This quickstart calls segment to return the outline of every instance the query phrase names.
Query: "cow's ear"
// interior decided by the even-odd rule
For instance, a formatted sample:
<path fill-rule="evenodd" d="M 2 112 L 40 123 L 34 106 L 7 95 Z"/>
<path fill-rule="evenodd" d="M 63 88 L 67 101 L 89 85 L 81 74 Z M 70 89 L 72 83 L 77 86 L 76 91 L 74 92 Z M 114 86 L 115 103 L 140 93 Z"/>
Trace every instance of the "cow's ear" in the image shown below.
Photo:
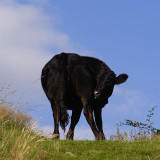
<path fill-rule="evenodd" d="M 128 75 L 126 74 L 121 74 L 117 77 L 116 78 L 116 84 L 118 85 L 123 83 L 128 79 Z"/>

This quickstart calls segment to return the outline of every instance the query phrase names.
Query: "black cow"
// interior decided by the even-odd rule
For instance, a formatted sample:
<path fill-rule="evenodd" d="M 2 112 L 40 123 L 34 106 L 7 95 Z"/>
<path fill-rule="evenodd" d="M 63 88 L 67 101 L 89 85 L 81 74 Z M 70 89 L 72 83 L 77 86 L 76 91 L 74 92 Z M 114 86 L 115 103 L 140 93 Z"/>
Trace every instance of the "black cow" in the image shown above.
<path fill-rule="evenodd" d="M 122 74 L 117 77 L 113 71 L 103 62 L 95 58 L 89 57 L 81 56 L 77 54 L 67 53 L 62 53 L 55 56 L 43 67 L 41 79 L 43 89 L 51 104 L 52 109 L 53 113 L 54 123 L 54 129 L 53 138 L 59 138 L 59 121 L 60 125 L 64 131 L 66 126 L 69 122 L 69 116 L 66 110 L 72 110 L 71 123 L 69 130 L 66 137 L 68 139 L 73 139 L 75 127 L 79 120 L 81 114 L 82 108 L 84 113 L 85 117 L 93 132 L 96 140 L 104 140 L 105 138 L 103 131 L 102 122 L 101 112 L 103 107 L 108 103 L 108 99 L 111 95 L 115 84 L 119 84 L 124 83 L 127 79 L 129 75 Z M 92 115 L 94 111 L 94 116 Z"/>

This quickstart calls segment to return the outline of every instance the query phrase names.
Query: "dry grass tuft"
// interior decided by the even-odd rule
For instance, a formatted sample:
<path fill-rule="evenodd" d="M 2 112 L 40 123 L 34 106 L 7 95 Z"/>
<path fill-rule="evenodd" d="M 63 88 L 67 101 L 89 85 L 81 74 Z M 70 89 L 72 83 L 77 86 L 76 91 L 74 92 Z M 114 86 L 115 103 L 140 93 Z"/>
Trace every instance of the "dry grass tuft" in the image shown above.
<path fill-rule="evenodd" d="M 15 93 L 11 92 L 9 93 L 11 94 L 5 94 L 5 96 L 2 96 L 1 91 L 0 89 L 0 160 L 19 160 L 40 159 L 46 159 L 52 147 L 52 150 L 56 151 L 54 152 L 59 152 L 61 147 L 61 145 L 59 141 L 55 141 L 54 143 L 46 138 L 40 136 L 41 132 L 42 131 L 37 129 L 37 122 L 33 122 L 31 116 L 29 115 L 25 112 L 21 110 L 21 107 L 17 106 L 13 103 L 7 101 L 7 96 Z"/>

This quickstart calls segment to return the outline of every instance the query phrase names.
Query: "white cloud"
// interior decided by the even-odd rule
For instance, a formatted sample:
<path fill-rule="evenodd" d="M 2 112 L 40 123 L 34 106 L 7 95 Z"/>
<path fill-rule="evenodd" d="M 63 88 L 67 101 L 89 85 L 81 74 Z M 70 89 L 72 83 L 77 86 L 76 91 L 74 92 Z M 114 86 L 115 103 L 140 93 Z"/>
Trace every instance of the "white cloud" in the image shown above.
<path fill-rule="evenodd" d="M 142 120 L 144 117 L 145 112 L 147 112 L 150 103 L 149 101 L 140 91 L 136 90 L 131 90 L 116 86 L 114 90 L 113 95 L 110 97 L 109 102 L 103 110 L 102 114 L 103 112 L 104 123 L 107 123 L 115 125 L 117 124 L 115 123 L 124 122 L 126 118 L 127 119 Z"/>
<path fill-rule="evenodd" d="M 56 53 L 61 51 L 65 51 L 74 50 L 74 48 L 70 39 L 69 36 L 57 30 L 55 26 L 56 26 L 58 20 L 57 16 L 51 15 L 51 17 L 45 14 L 41 8 L 30 5 L 24 5 L 17 3 L 13 0 L 2 0 L 0 3 L 0 64 L 0 73 L 1 77 L 7 77 L 8 81 L 18 89 L 25 89 L 29 86 L 33 89 L 33 82 L 40 77 L 41 71 L 42 68 L 49 59 Z"/>
<path fill-rule="evenodd" d="M 42 68 L 47 61 L 55 54 L 63 51 L 68 52 L 73 52 L 76 50 L 73 43 L 68 35 L 56 29 L 57 21 L 59 21 L 58 16 L 50 15 L 46 15 L 43 10 L 39 7 L 32 5 L 24 5 L 17 3 L 13 0 L 2 0 L 0 3 L 0 63 L 0 72 L 5 73 L 9 80 L 13 82 L 18 83 L 18 87 L 22 83 L 27 83 L 28 81 L 32 82 L 39 77 L 40 77 L 40 73 Z"/>
<path fill-rule="evenodd" d="M 144 95 L 139 91 L 134 90 L 122 89 L 120 87 L 116 87 L 115 90 L 115 96 L 120 96 L 121 99 L 122 97 L 124 101 L 118 106 L 117 111 L 121 112 L 126 113 L 132 112 L 132 114 L 136 114 L 137 115 L 141 110 L 143 108 L 147 106 L 148 102 Z"/>

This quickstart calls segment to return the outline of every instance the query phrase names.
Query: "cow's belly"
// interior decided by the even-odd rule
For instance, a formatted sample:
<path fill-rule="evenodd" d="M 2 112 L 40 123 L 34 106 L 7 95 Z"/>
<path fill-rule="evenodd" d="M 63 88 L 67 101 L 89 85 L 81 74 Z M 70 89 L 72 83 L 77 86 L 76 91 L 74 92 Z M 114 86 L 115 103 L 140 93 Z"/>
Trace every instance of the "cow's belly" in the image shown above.
<path fill-rule="evenodd" d="M 81 107 L 83 107 L 82 103 L 79 97 L 75 96 L 69 96 L 71 97 L 67 97 L 66 102 L 66 104 L 65 104 L 67 108 L 67 110 L 71 110 Z"/>

